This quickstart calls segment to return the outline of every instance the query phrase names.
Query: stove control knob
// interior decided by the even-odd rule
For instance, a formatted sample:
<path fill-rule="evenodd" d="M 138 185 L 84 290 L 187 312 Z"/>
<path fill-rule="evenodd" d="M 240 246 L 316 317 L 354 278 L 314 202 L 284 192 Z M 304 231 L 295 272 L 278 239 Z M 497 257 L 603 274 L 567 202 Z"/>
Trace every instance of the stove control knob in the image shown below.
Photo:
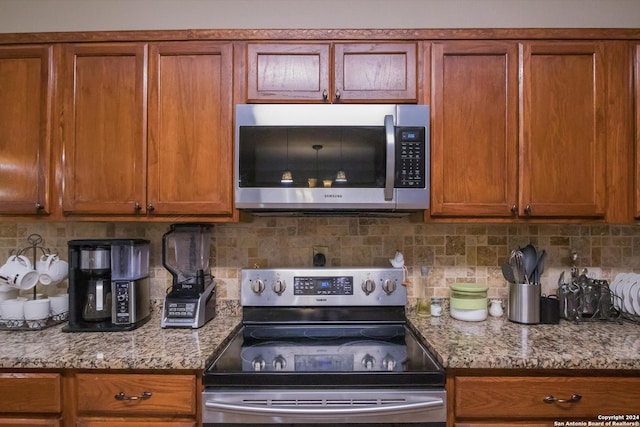
<path fill-rule="evenodd" d="M 375 369 L 375 365 L 376 361 L 374 357 L 368 354 L 367 354 L 363 357 L 362 361 L 362 365 L 363 365 L 365 369 L 370 371 Z"/>
<path fill-rule="evenodd" d="M 263 281 L 259 279 L 255 280 L 251 283 L 251 288 L 254 293 L 260 295 L 265 289 L 265 285 Z"/>
<path fill-rule="evenodd" d="M 395 368 L 397 364 L 396 360 L 390 355 L 386 355 L 382 362 L 383 367 L 388 371 L 394 371 Z"/>
<path fill-rule="evenodd" d="M 274 358 L 273 362 L 273 366 L 276 371 L 282 371 L 285 369 L 286 365 L 286 359 L 281 355 L 279 355 Z"/>
<path fill-rule="evenodd" d="M 279 279 L 275 281 L 272 287 L 273 291 L 278 295 L 281 295 L 284 291 L 286 288 L 285 282 L 282 280 Z"/>
<path fill-rule="evenodd" d="M 374 280 L 370 279 L 366 279 L 362 284 L 362 289 L 366 295 L 370 294 L 375 290 L 376 286 Z"/>
<path fill-rule="evenodd" d="M 382 287 L 386 294 L 389 295 L 393 293 L 396 290 L 397 286 L 396 280 L 388 279 L 383 282 Z"/>
<path fill-rule="evenodd" d="M 257 372 L 265 370 L 264 369 L 266 364 L 263 358 L 259 356 L 252 361 L 252 366 L 255 372 L 256 371 Z"/>

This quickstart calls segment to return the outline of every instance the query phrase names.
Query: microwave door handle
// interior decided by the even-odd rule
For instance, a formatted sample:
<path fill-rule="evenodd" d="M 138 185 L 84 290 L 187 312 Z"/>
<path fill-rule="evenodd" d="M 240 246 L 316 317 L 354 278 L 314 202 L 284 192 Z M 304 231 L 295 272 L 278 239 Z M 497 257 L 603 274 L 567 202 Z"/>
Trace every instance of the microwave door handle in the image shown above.
<path fill-rule="evenodd" d="M 385 201 L 389 201 L 393 200 L 395 165 L 395 129 L 393 117 L 392 115 L 385 115 L 384 123 L 386 138 L 386 170 L 384 194 Z"/>

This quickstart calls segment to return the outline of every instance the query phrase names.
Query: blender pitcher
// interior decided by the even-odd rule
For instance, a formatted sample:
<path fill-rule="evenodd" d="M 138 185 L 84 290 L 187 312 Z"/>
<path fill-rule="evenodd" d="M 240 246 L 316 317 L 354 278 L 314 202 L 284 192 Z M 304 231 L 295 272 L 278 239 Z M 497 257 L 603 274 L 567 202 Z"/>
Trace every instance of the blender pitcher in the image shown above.
<path fill-rule="evenodd" d="M 212 228 L 211 224 L 192 224 L 172 224 L 170 231 L 163 235 L 163 266 L 173 275 L 173 288 L 193 289 L 202 293 L 203 289 L 197 289 L 198 286 L 203 286 L 202 275 L 210 275 L 209 262 Z"/>

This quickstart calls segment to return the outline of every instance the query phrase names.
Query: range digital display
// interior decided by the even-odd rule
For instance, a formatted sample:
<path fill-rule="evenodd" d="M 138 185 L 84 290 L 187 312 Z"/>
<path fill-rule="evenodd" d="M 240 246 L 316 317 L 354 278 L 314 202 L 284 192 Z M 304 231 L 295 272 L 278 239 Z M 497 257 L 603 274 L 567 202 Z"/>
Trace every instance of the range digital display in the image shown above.
<path fill-rule="evenodd" d="M 353 276 L 314 277 L 296 276 L 294 278 L 294 295 L 353 295 Z"/>

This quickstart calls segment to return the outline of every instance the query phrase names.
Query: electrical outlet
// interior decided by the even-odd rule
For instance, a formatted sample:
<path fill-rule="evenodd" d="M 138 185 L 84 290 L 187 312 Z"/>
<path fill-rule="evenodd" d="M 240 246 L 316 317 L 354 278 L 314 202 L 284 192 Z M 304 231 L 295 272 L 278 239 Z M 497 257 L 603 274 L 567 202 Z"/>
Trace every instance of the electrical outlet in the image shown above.
<path fill-rule="evenodd" d="M 312 249 L 312 259 L 315 259 L 317 254 L 323 254 L 325 258 L 328 262 L 329 258 L 329 251 L 327 246 L 313 246 Z"/>

